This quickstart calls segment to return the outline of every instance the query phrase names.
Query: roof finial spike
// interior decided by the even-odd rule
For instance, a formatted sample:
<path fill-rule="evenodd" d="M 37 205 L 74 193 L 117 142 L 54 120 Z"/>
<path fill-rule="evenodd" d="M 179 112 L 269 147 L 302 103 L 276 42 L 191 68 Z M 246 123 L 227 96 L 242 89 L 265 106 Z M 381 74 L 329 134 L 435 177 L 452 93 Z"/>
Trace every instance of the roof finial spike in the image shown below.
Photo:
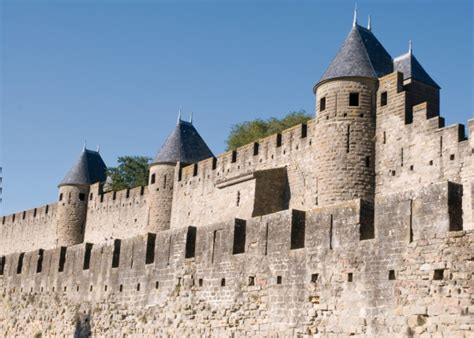
<path fill-rule="evenodd" d="M 413 47 L 412 44 L 412 40 L 409 40 L 409 48 L 408 53 L 411 54 L 412 54 Z"/>
<path fill-rule="evenodd" d="M 98 144 L 97 147 L 97 153 L 101 152 L 100 151 L 100 144 Z"/>
<path fill-rule="evenodd" d="M 84 140 L 83 151 L 86 151 L 87 143 L 87 139 Z"/>
<path fill-rule="evenodd" d="M 354 28 L 357 24 L 357 3 L 355 3 L 354 15 L 353 22 L 353 26 Z"/>
<path fill-rule="evenodd" d="M 372 29 L 371 20 L 371 16 L 369 13 L 368 18 L 368 24 L 367 28 L 370 32 Z"/>
<path fill-rule="evenodd" d="M 191 111 L 190 116 L 189 122 L 192 124 L 193 122 L 193 111 L 192 113 Z"/>
<path fill-rule="evenodd" d="M 178 112 L 177 123 L 178 125 L 181 120 L 181 106 L 180 105 Z"/>

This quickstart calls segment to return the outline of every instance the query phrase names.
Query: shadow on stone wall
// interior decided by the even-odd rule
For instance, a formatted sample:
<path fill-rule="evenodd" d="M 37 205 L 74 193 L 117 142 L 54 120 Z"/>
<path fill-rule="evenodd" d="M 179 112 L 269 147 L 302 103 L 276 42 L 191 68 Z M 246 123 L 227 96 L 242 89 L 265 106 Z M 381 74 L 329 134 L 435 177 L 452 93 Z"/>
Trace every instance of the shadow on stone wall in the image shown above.
<path fill-rule="evenodd" d="M 76 318 L 75 328 L 74 333 L 74 338 L 79 338 L 92 337 L 91 330 L 91 317 L 90 312 L 86 314 L 78 314 Z"/>

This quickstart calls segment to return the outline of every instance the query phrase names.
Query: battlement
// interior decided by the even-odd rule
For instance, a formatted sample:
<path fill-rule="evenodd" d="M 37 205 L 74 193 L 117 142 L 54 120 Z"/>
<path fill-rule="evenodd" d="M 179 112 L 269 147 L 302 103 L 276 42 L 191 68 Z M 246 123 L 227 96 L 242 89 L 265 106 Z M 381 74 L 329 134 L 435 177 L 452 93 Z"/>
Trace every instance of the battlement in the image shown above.
<path fill-rule="evenodd" d="M 167 307 L 168 312 L 182 312 L 181 303 L 196 306 L 203 302 L 218 314 L 208 319 L 212 332 L 217 333 L 216 321 L 229 306 L 244 321 L 258 311 L 268 314 L 271 327 L 287 330 L 291 322 L 298 331 L 308 326 L 332 328 L 322 313 L 332 316 L 343 316 L 347 324 L 340 330 L 345 333 L 361 333 L 367 325 L 381 334 L 387 327 L 371 320 L 378 315 L 396 316 L 396 306 L 403 306 L 403 312 L 419 311 L 420 304 L 403 303 L 407 296 L 429 281 L 436 286 L 440 275 L 444 284 L 454 285 L 453 280 L 442 277 L 452 274 L 459 288 L 468 287 L 462 273 L 464 266 L 458 258 L 460 252 L 472 253 L 473 231 L 452 230 L 450 217 L 457 202 L 449 203 L 453 183 L 445 182 L 405 194 L 392 194 L 376 201 L 375 230 L 370 238 L 364 237 L 364 218 L 370 206 L 360 199 L 305 211 L 287 210 L 246 220 L 235 219 L 195 228 L 191 226 L 97 244 L 85 243 L 69 247 L 12 254 L 0 259 L 0 287 L 7 303 L 28 300 L 37 304 L 42 301 L 66 310 L 71 331 L 78 325 L 77 305 L 83 307 L 98 328 L 99 317 L 113 315 L 121 308 L 133 309 L 137 318 L 151 316 L 144 309 Z M 432 251 L 441 247 L 451 248 L 440 262 L 433 259 Z M 451 325 L 448 317 L 429 312 L 431 316 L 439 316 L 437 323 L 446 329 Z M 366 321 L 359 321 L 361 314 L 345 310 L 349 304 L 363 310 Z M 4 333 L 13 328 L 9 320 L 0 320 L 0 328 Z M 425 311 L 441 301 L 424 297 Z M 255 297 L 266 299 L 265 306 L 249 307 Z M 395 290 L 402 293 L 402 299 L 394 305 L 392 295 Z M 154 326 L 162 320 L 147 320 L 147 327 Z M 195 328 L 185 327 L 181 334 L 196 332 Z M 465 289 L 462 293 L 452 293 L 458 299 L 470 292 Z M 45 333 L 51 334 L 60 328 L 52 325 Z M 318 315 L 308 317 L 308 311 L 314 311 L 315 303 Z M 342 297 L 332 293 L 339 288 L 344 293 Z M 115 309 L 103 306 L 111 302 L 117 304 Z M 0 311 L 0 319 L 13 314 Z M 141 324 L 132 332 L 143 333 Z M 405 199 L 411 200 L 411 207 L 406 209 Z M 109 333 L 120 332 L 108 327 Z M 409 280 L 411 287 L 405 285 Z"/>

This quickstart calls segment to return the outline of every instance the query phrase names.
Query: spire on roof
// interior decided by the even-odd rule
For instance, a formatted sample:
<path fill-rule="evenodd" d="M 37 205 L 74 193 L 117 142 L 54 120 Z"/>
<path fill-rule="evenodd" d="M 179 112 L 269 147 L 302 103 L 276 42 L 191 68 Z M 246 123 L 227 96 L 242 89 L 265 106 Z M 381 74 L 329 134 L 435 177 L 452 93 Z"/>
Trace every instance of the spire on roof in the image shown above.
<path fill-rule="evenodd" d="M 354 28 L 357 24 L 357 4 L 356 2 L 354 12 L 353 22 L 353 26 Z"/>
<path fill-rule="evenodd" d="M 180 162 L 190 164 L 213 156 L 213 154 L 205 142 L 191 123 L 185 121 L 179 120 L 178 123 L 174 129 L 170 134 L 162 146 L 152 163 L 175 163 Z"/>
<path fill-rule="evenodd" d="M 93 184 L 99 182 L 104 182 L 106 178 L 106 170 L 107 168 L 104 162 L 98 152 L 94 151 L 84 148 L 80 155 L 78 160 L 69 171 L 59 185 L 59 186 L 68 185 L 88 185 Z"/>
<path fill-rule="evenodd" d="M 400 56 L 396 57 L 393 61 L 394 71 L 398 71 L 402 73 L 404 80 L 412 79 L 416 80 L 425 84 L 439 89 L 439 86 L 424 69 L 414 55 L 413 50 L 412 42 L 410 39 L 408 52 Z"/>
<path fill-rule="evenodd" d="M 372 28 L 371 25 L 371 16 L 369 13 L 368 18 L 368 24 L 367 28 L 370 32 Z"/>
<path fill-rule="evenodd" d="M 344 77 L 355 77 L 378 78 L 393 72 L 393 65 L 392 58 L 377 39 L 371 31 L 361 26 L 355 25 L 351 30 L 331 63 L 321 78 L 320 82 L 326 80 Z"/>
<path fill-rule="evenodd" d="M 181 106 L 180 105 L 178 112 L 177 123 L 178 125 L 181 120 Z"/>
<path fill-rule="evenodd" d="M 87 139 L 84 140 L 83 151 L 87 150 L 86 149 L 87 143 Z"/>
<path fill-rule="evenodd" d="M 100 144 L 98 144 L 97 147 L 97 153 L 101 152 L 100 151 Z"/>
<path fill-rule="evenodd" d="M 193 112 L 190 113 L 189 123 L 191 123 L 192 125 L 193 121 Z"/>

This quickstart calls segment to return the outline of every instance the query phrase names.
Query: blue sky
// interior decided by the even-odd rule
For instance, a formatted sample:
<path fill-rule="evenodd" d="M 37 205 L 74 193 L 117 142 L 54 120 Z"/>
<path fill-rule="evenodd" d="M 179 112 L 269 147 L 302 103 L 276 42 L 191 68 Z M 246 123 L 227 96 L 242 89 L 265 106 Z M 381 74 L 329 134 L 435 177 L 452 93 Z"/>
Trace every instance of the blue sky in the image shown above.
<path fill-rule="evenodd" d="M 4 1 L 0 2 L 1 92 L 1 164 L 3 168 L 3 204 L 0 213 L 7 214 L 53 202 L 57 199 L 57 185 L 78 156 L 86 138 L 90 149 L 100 143 L 102 156 L 109 166 L 115 165 L 117 156 L 140 155 L 154 156 L 175 123 L 179 105 L 185 117 L 193 110 L 196 126 L 215 154 L 224 151 L 226 138 L 232 124 L 260 117 L 281 116 L 292 110 L 314 111 L 312 88 L 329 64 L 351 27 L 354 1 L 207 1 L 203 2 L 115 1 Z M 393 57 L 406 52 L 409 38 L 413 40 L 414 54 L 441 87 L 441 110 L 448 124 L 463 123 L 474 116 L 473 87 L 473 4 L 467 1 L 358 1 L 360 23 L 366 24 L 368 14 L 372 14 L 373 32 Z"/>

